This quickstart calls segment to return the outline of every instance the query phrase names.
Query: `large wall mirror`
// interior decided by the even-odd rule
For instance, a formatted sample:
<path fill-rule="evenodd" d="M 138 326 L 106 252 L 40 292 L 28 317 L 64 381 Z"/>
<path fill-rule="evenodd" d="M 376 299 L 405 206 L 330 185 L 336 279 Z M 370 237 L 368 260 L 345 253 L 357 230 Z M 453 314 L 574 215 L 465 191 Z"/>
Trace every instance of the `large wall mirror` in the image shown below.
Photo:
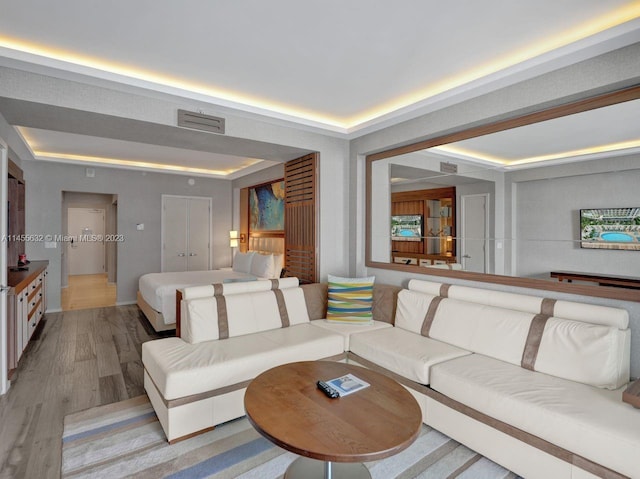
<path fill-rule="evenodd" d="M 640 301 L 640 129 L 640 86 L 623 90 L 376 154 L 367 157 L 367 231 L 366 266 L 444 276 L 627 300 Z"/>

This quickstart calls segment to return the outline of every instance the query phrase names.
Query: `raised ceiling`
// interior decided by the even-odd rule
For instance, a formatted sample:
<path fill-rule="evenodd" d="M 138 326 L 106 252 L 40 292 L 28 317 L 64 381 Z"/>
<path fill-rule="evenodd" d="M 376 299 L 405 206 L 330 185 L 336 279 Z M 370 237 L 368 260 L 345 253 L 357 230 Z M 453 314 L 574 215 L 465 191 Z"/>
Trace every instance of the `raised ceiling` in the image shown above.
<path fill-rule="evenodd" d="M 437 0 L 419 0 L 395 2 L 366 0 L 307 2 L 296 0 L 244 0 L 240 2 L 208 2 L 203 0 L 112 2 L 22 0 L 18 2 L 3 2 L 0 27 L 0 64 L 42 68 L 101 79 L 198 100 L 309 126 L 348 138 L 413 117 L 437 107 L 640 41 L 640 1 L 623 0 L 539 0 L 534 2 L 497 0 L 445 2 Z M 35 129 L 22 133 L 58 155 L 69 154 L 76 139 L 62 135 L 47 135 Z M 120 156 L 117 144 L 109 151 L 104 141 L 96 157 Z M 222 170 L 227 159 L 211 157 L 211 170 Z M 144 152 L 138 147 L 139 159 L 153 159 L 157 151 Z M 89 137 L 82 154 L 92 156 Z M 254 158 L 243 157 L 240 161 L 249 164 Z"/>

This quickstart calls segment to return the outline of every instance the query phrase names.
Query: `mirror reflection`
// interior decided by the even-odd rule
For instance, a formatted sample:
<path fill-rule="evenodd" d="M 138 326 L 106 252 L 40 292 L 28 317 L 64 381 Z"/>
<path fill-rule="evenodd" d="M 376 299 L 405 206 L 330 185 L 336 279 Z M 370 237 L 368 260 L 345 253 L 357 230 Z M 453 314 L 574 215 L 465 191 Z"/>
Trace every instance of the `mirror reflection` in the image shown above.
<path fill-rule="evenodd" d="M 503 131 L 371 162 L 370 259 L 378 262 L 543 279 L 554 281 L 567 278 L 558 276 L 557 272 L 639 277 L 640 266 L 640 130 L 637 126 L 640 115 L 640 99 Z"/>

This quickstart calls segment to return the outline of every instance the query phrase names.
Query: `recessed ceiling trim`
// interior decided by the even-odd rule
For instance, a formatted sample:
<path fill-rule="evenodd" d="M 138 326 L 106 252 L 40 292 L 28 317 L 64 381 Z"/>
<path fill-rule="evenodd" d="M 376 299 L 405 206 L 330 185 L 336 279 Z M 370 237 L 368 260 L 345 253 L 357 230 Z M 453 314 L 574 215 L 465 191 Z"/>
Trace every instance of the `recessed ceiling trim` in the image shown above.
<path fill-rule="evenodd" d="M 34 159 L 38 161 L 98 166 L 124 169 L 151 171 L 163 173 L 188 175 L 192 175 L 204 177 L 211 177 L 223 179 L 230 179 L 229 176 L 237 171 L 226 172 L 215 170 L 209 170 L 205 169 L 153 163 L 134 160 L 126 160 L 115 158 L 106 158 L 64 154 L 49 152 L 35 152 Z"/>
<path fill-rule="evenodd" d="M 239 93 L 221 91 L 206 87 L 186 83 L 149 73 L 133 71 L 117 66 L 58 52 L 50 52 L 44 48 L 20 42 L 0 36 L 0 65 L 13 66 L 10 62 L 6 64 L 6 59 L 43 67 L 60 72 L 68 79 L 70 73 L 131 86 L 175 96 L 217 105 L 235 110 L 245 111 L 254 114 L 278 119 L 344 134 L 348 132 L 346 128 L 339 119 L 318 114 L 313 112 L 297 110 L 286 106 L 243 96 Z M 41 71 L 35 72 L 48 74 Z"/>
<path fill-rule="evenodd" d="M 575 28 L 549 38 L 544 42 L 539 42 L 458 75 L 401 96 L 370 109 L 353 115 L 340 117 L 329 114 L 264 99 L 199 83 L 184 81 L 168 75 L 152 72 L 44 46 L 0 36 L 0 54 L 11 59 L 110 81 L 215 104 L 226 107 L 348 135 L 358 130 L 365 129 L 392 119 L 399 121 L 406 115 L 413 116 L 435 102 L 461 95 L 475 95 L 483 93 L 475 90 L 489 82 L 494 86 L 509 77 L 521 80 L 538 75 L 561 57 L 575 54 L 575 61 L 638 41 L 637 32 L 640 22 L 640 2 L 634 2 Z"/>

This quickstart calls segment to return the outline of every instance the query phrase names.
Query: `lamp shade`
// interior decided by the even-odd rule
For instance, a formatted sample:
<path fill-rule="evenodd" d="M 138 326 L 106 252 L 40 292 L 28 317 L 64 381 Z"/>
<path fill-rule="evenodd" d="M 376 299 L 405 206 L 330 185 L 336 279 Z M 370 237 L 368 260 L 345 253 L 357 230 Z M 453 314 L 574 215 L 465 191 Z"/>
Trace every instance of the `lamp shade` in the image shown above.
<path fill-rule="evenodd" d="M 230 243 L 230 247 L 233 248 L 237 248 L 239 245 L 238 231 L 232 229 L 229 233 Z"/>

